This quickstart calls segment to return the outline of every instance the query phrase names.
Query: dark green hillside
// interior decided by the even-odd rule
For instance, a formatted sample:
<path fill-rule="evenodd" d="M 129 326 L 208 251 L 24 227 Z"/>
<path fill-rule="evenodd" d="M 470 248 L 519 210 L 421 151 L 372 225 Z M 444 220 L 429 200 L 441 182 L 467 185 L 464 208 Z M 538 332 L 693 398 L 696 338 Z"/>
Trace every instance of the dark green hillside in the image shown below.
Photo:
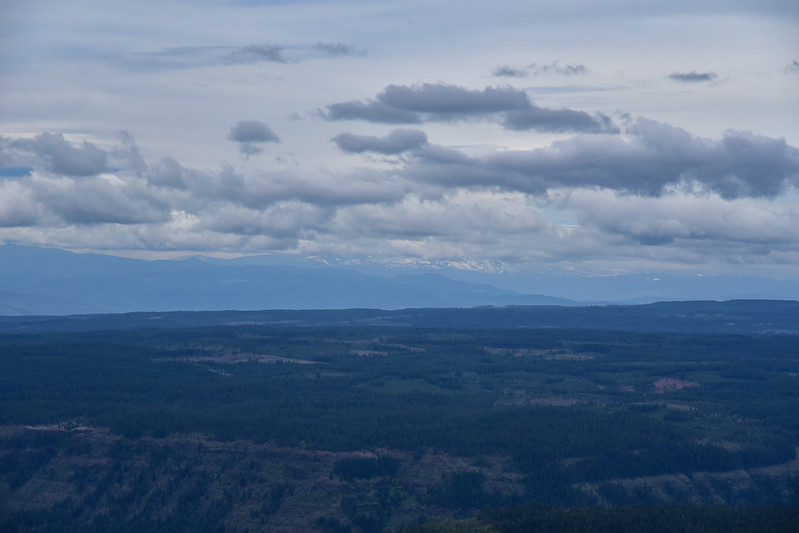
<path fill-rule="evenodd" d="M 0 343 L 0 525 L 24 531 L 102 530 L 143 531 L 281 529 L 300 527 L 323 531 L 382 531 L 422 521 L 470 517 L 482 509 L 538 503 L 556 509 L 578 506 L 745 505 L 799 506 L 799 336 L 654 333 L 545 328 L 431 328 L 346 325 L 293 327 L 247 323 L 196 328 L 104 329 L 113 317 L 101 317 L 98 330 L 1 335 Z M 375 312 L 354 310 L 350 316 L 367 321 Z"/>
<path fill-rule="evenodd" d="M 477 519 L 433 523 L 409 526 L 402 533 L 442 533 L 457 532 L 490 533 L 540 532 L 553 533 L 582 533 L 632 531 L 644 531 L 650 533 L 670 533 L 676 531 L 688 533 L 791 533 L 796 531 L 799 520 L 799 509 L 787 507 L 736 507 L 685 505 L 633 506 L 612 508 L 594 507 L 564 509 L 532 504 L 527 506 L 482 512 Z"/>

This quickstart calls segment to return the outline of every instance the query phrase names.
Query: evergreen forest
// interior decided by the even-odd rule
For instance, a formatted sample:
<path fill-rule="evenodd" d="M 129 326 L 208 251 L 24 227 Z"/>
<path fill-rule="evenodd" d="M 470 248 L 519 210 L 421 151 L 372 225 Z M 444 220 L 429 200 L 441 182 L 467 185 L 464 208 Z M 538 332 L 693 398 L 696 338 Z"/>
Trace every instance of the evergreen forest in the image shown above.
<path fill-rule="evenodd" d="M 92 327 L 92 317 L 83 317 L 79 328 L 45 327 L 41 317 L 0 335 L 0 531 L 429 531 L 668 531 L 677 524 L 685 531 L 792 531 L 799 518 L 799 336 L 785 333 L 640 331 L 570 327 L 462 326 L 448 317 L 444 325 L 369 324 L 367 312 L 355 322 L 333 325 L 238 319 L 195 325 L 193 313 L 165 326 L 136 316 L 137 327 Z"/>

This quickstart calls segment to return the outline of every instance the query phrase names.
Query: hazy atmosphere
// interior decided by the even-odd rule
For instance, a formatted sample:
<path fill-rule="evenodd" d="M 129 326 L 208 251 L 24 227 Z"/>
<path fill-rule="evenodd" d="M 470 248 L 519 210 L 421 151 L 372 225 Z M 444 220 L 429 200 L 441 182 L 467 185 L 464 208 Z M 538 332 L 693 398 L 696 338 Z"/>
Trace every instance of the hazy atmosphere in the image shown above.
<path fill-rule="evenodd" d="M 276 254 L 388 265 L 430 264 L 462 269 L 609 274 L 640 273 L 656 269 L 702 275 L 719 274 L 797 279 L 799 245 L 799 5 L 792 1 L 643 3 L 636 1 L 489 2 L 237 1 L 183 0 L 131 2 L 4 0 L 0 6 L 0 242 L 150 258 Z"/>

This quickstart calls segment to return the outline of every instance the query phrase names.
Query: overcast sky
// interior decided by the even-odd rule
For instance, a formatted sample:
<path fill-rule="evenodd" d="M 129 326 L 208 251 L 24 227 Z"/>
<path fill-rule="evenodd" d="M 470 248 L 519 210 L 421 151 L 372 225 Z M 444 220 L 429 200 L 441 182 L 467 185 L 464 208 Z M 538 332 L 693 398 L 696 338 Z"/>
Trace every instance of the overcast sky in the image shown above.
<path fill-rule="evenodd" d="M 795 0 L 642 2 L 638 0 L 485 1 L 379 1 L 139 0 L 135 2 L 0 0 L 0 242 L 160 257 L 190 254 L 290 254 L 402 264 L 437 261 L 468 267 L 604 273 L 636 272 L 654 269 L 799 277 L 799 7 Z"/>

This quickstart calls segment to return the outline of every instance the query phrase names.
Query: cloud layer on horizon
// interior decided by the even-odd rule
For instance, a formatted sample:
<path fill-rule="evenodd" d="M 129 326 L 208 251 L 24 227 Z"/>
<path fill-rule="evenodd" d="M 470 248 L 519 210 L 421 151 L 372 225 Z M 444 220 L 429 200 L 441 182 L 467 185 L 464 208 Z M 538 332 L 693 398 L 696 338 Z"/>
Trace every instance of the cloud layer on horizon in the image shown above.
<path fill-rule="evenodd" d="M 668 124 L 640 118 L 618 133 L 578 134 L 539 148 L 471 155 L 455 147 L 433 144 L 422 129 L 395 129 L 382 136 L 341 133 L 331 140 L 343 153 L 400 157 L 390 169 L 364 168 L 346 172 L 315 172 L 308 169 L 246 170 L 228 166 L 213 171 L 188 167 L 171 158 L 145 163 L 130 133 L 120 132 L 120 144 L 107 150 L 87 141 L 69 142 L 61 134 L 43 133 L 31 138 L 0 137 L 0 167 L 33 167 L 28 175 L 0 179 L 0 239 L 17 241 L 23 236 L 38 244 L 66 243 L 74 248 L 128 249 L 259 252 L 290 251 L 309 254 L 348 254 L 452 260 L 465 257 L 514 263 L 634 257 L 643 245 L 658 261 L 700 261 L 731 253 L 744 262 L 761 260 L 764 253 L 799 259 L 799 207 L 773 201 L 799 188 L 799 150 L 783 140 L 728 130 L 719 140 L 703 139 Z M 494 94 L 476 91 L 440 112 L 507 109 L 510 92 Z M 260 121 L 241 121 L 232 127 L 228 137 L 237 143 L 278 142 L 277 136 Z M 410 89 L 414 113 L 436 113 L 436 99 L 418 100 Z M 555 221 L 561 215 L 575 220 L 566 226 Z"/>

